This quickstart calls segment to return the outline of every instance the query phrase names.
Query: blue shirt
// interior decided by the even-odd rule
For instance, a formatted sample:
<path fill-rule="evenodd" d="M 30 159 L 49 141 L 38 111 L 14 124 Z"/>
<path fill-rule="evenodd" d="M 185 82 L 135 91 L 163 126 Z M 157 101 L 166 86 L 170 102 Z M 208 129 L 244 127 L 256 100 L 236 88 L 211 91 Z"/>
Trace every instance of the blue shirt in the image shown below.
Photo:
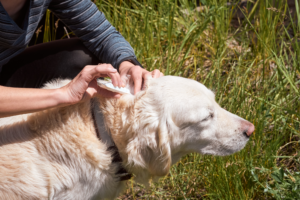
<path fill-rule="evenodd" d="M 103 13 L 99 11 L 95 4 L 90 1 L 92 0 L 29 0 L 29 9 L 26 15 L 23 23 L 23 27 L 19 27 L 10 17 L 5 10 L 0 1 L 0 71 L 1 73 L 2 66 L 14 57 L 24 51 L 36 30 L 39 23 L 48 8 L 67 26 L 72 30 L 75 35 L 81 39 L 86 47 L 92 52 L 104 63 L 109 63 L 113 66 L 118 69 L 120 63 L 126 60 L 131 60 L 135 65 L 140 65 L 136 58 L 133 48 L 130 45 L 112 25 L 108 22 Z"/>

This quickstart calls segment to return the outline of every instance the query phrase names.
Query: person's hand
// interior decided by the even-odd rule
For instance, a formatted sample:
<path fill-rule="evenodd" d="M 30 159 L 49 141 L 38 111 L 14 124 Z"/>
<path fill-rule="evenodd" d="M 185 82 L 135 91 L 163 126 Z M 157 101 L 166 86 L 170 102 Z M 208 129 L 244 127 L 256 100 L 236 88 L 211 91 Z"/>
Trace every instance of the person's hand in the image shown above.
<path fill-rule="evenodd" d="M 140 91 L 145 84 L 149 78 L 158 78 L 164 75 L 157 69 L 153 70 L 155 71 L 150 72 L 144 69 L 137 65 L 135 65 L 132 63 L 128 61 L 125 61 L 121 63 L 119 67 L 119 74 L 120 72 L 121 79 L 126 80 L 124 79 L 128 73 L 129 76 L 130 74 L 134 84 L 134 94 L 135 94 Z"/>
<path fill-rule="evenodd" d="M 119 87 L 123 87 L 124 85 L 117 70 L 109 64 L 101 64 L 97 65 L 89 65 L 83 68 L 83 70 L 68 84 L 61 89 L 63 90 L 62 94 L 62 104 L 73 104 L 90 99 L 96 95 L 100 95 L 104 97 L 110 97 L 119 98 L 120 94 L 109 91 L 99 87 L 96 79 L 100 77 L 110 77 L 113 85 Z"/>

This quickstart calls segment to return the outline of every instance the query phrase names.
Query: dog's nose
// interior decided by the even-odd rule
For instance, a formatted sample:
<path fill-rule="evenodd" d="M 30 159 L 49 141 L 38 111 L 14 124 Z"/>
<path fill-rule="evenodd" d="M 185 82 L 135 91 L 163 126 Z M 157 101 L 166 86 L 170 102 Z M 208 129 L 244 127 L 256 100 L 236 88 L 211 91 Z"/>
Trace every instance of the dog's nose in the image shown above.
<path fill-rule="evenodd" d="M 244 121 L 242 124 L 244 132 L 243 133 L 248 137 L 250 137 L 254 131 L 255 130 L 255 126 L 251 123 L 247 121 Z"/>

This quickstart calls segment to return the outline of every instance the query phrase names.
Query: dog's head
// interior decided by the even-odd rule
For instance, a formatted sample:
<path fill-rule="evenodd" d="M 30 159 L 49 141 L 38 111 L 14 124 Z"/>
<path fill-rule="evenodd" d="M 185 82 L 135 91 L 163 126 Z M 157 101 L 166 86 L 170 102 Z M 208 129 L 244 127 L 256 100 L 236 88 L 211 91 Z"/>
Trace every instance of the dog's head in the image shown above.
<path fill-rule="evenodd" d="M 221 155 L 229 155 L 242 149 L 246 144 L 250 136 L 254 130 L 253 124 L 221 108 L 215 101 L 214 93 L 198 82 L 188 79 L 178 77 L 166 76 L 156 79 L 151 79 L 148 83 L 146 89 L 135 96 L 131 95 L 124 95 L 118 100 L 105 103 L 102 109 L 112 111 L 108 116 L 106 113 L 106 120 L 110 121 L 108 125 L 115 141 L 125 162 L 134 173 L 142 172 L 146 170 L 149 176 L 162 176 L 167 174 L 171 165 L 178 161 L 184 155 L 191 152 L 197 152 L 202 154 Z"/>

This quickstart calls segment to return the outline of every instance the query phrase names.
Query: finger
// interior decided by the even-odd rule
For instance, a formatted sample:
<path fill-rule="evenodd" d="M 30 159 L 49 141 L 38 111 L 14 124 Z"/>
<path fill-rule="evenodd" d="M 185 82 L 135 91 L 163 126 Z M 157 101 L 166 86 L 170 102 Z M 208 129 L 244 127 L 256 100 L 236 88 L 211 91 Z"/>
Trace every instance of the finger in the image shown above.
<path fill-rule="evenodd" d="M 129 72 L 131 76 L 134 83 L 134 94 L 136 94 L 141 90 L 142 84 L 142 68 L 139 67 L 141 66 L 135 66 L 131 68 Z"/>
<path fill-rule="evenodd" d="M 89 84 L 87 89 L 86 90 L 85 94 L 89 96 L 90 97 L 94 97 L 95 94 L 97 94 L 97 90 L 98 86 L 97 81 L 96 79 L 93 79 Z"/>
<path fill-rule="evenodd" d="M 100 76 L 100 77 L 104 77 L 107 76 L 111 78 L 112 84 L 116 87 L 120 87 L 122 86 L 122 82 L 119 74 L 116 69 L 111 66 L 113 65 L 107 64 L 100 64 L 102 65 L 98 65 L 97 68 L 99 68 L 98 71 L 103 70 L 104 70 L 108 69 L 112 71 L 112 72 L 105 73 L 101 73 Z"/>
<path fill-rule="evenodd" d="M 120 83 L 119 84 L 120 80 L 120 75 L 117 73 L 108 73 L 107 76 L 111 78 L 111 81 L 112 83 L 115 87 L 119 87 Z"/>
<path fill-rule="evenodd" d="M 120 71 L 120 75 L 122 83 L 123 86 L 121 87 L 125 87 L 127 82 L 129 81 L 129 77 L 126 75 L 130 75 L 129 70 L 130 72 L 130 68 L 129 67 L 125 69 L 124 70 L 124 67 L 122 71 Z"/>
<path fill-rule="evenodd" d="M 164 75 L 161 71 L 160 73 L 160 77 L 164 76 Z"/>
<path fill-rule="evenodd" d="M 116 69 L 114 68 L 113 67 L 111 64 L 103 64 L 99 65 L 93 67 L 91 71 L 92 75 L 98 76 L 102 74 L 117 73 L 118 73 Z"/>
<path fill-rule="evenodd" d="M 156 70 L 152 71 L 152 77 L 155 78 L 159 78 L 160 76 L 160 71 L 158 69 L 154 69 Z"/>
<path fill-rule="evenodd" d="M 104 64 L 100 65 L 96 65 L 98 66 L 93 65 L 89 65 L 87 66 L 79 73 L 78 78 L 82 78 L 87 82 L 89 83 L 90 82 L 95 78 L 100 77 L 101 74 L 117 73 L 117 70 L 112 67 L 111 65 L 107 64 Z"/>
<path fill-rule="evenodd" d="M 152 73 L 147 71 L 148 70 L 144 70 L 143 73 L 143 81 L 142 90 L 145 90 L 148 82 L 148 80 L 152 78 Z"/>

